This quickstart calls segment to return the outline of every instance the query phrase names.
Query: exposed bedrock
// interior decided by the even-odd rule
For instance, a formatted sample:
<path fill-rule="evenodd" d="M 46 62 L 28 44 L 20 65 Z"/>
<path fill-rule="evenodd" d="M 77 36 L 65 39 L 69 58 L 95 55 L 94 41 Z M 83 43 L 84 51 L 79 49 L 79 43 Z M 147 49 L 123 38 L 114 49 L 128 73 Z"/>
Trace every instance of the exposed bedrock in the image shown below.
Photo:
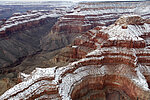
<path fill-rule="evenodd" d="M 52 29 L 52 32 L 55 33 L 62 33 L 66 34 L 77 33 L 81 33 L 93 28 L 97 26 L 108 26 L 112 24 L 121 16 L 125 14 L 137 14 L 138 11 L 138 14 L 145 18 L 149 18 L 149 12 L 146 8 L 146 10 L 142 10 L 144 9 L 140 8 L 139 3 L 135 2 L 130 2 L 108 3 L 102 3 L 94 2 L 92 3 L 81 3 L 77 4 L 71 12 L 66 14 L 60 18 L 59 19 L 57 23 L 56 23 Z M 135 20 L 131 18 L 127 18 L 131 21 L 126 21 L 126 23 L 131 24 L 143 24 L 143 20 L 137 16 L 136 20 Z M 119 23 L 123 22 L 125 25 L 124 21 L 127 19 L 125 18 L 121 20 L 123 21 L 118 21 L 116 23 L 120 22 Z M 123 26 L 124 28 L 126 27 L 124 26 Z M 148 8 L 147 5 L 146 7 Z"/>
<path fill-rule="evenodd" d="M 140 71 L 133 71 L 134 69 L 127 65 L 122 64 L 118 64 L 116 65 L 108 65 L 88 66 L 84 66 L 79 68 L 77 67 L 71 67 L 70 65 L 62 68 L 57 68 L 37 69 L 29 75 L 28 75 L 21 73 L 20 76 L 22 82 L 13 88 L 9 90 L 3 95 L 0 98 L 11 99 L 19 98 L 20 99 L 48 99 L 48 98 L 60 100 L 90 100 L 88 99 L 97 100 L 110 100 L 111 97 L 114 100 L 149 100 L 150 96 L 149 93 L 150 93 L 143 78 L 141 80 L 137 73 Z M 14 88 L 18 89 L 14 92 Z"/>
<path fill-rule="evenodd" d="M 136 87 L 131 81 L 126 78 L 114 75 L 98 76 L 98 75 L 96 76 L 88 76 L 82 79 L 82 81 L 77 83 L 77 84 L 72 87 L 73 89 L 71 95 L 72 100 L 104 100 L 135 100 L 140 99 L 140 94 L 142 94 L 139 88 Z"/>
<path fill-rule="evenodd" d="M 141 22 L 130 23 L 130 19 L 141 21 L 139 18 L 142 19 L 137 15 L 125 15 L 118 19 L 118 21 L 121 21 L 121 24 L 116 24 L 117 22 L 107 27 L 98 26 L 88 31 L 81 36 L 77 37 L 72 45 L 67 47 L 69 49 L 63 49 L 64 54 L 60 54 L 54 58 L 54 62 L 64 62 L 69 60 L 72 62 L 67 65 L 62 67 L 57 66 L 50 68 L 36 68 L 32 73 L 28 74 L 23 73 L 19 73 L 18 78 L 19 83 L 12 88 L 5 92 L 0 98 L 1 99 L 39 99 L 72 100 L 118 100 L 150 100 L 150 64 L 149 59 L 150 51 L 148 47 L 149 41 L 141 37 L 146 32 L 150 32 L 150 25 L 144 21 L 144 24 L 138 24 Z M 122 23 L 122 18 L 130 18 L 126 22 Z M 143 43 L 144 44 L 134 46 L 130 46 L 132 43 L 137 44 Z M 106 46 L 104 45 L 110 43 L 114 43 L 113 45 Z M 126 23 L 127 28 L 121 28 Z M 116 45 L 114 42 L 115 41 L 119 42 Z M 122 45 L 122 40 L 125 45 Z"/>
<path fill-rule="evenodd" d="M 16 84 L 17 76 L 18 72 L 22 71 L 27 67 L 15 67 L 21 64 L 27 57 L 31 57 L 38 54 L 42 51 L 41 44 L 42 37 L 44 37 L 49 32 L 51 28 L 57 20 L 56 16 L 52 18 L 50 18 L 43 20 L 42 24 L 40 21 L 38 24 L 34 25 L 32 25 L 36 23 L 28 22 L 21 25 L 25 25 L 24 27 L 14 28 L 20 26 L 20 24 L 17 26 L 12 27 L 6 30 L 7 31 L 12 28 L 11 32 L 7 32 L 5 36 L 0 38 L 0 82 L 1 86 L 0 87 L 4 87 L 0 89 L 0 94 L 4 93 L 5 91 Z M 31 72 L 34 68 L 33 69 L 29 67 L 28 72 Z M 26 24 L 31 24 L 31 27 L 30 25 L 28 26 L 30 27 L 26 26 Z M 15 29 L 17 30 L 14 30 Z"/>
<path fill-rule="evenodd" d="M 45 25 L 38 26 L 31 29 L 28 29 L 21 31 L 16 32 L 11 35 L 7 37 L 3 38 L 0 39 L 0 46 L 1 50 L 0 48 L 1 53 L 0 56 L 1 54 L 0 61 L 0 67 L 3 68 L 1 67 L 6 67 L 16 62 L 16 63 L 20 60 L 26 57 L 27 56 L 35 54 L 42 49 L 40 43 L 41 40 L 43 36 L 47 34 L 48 31 L 49 33 L 49 30 L 55 22 L 58 19 L 56 18 L 52 18 L 52 19 L 48 21 Z"/>
<path fill-rule="evenodd" d="M 52 11 L 48 10 L 42 10 L 36 11 L 38 10 L 34 10 L 32 11 L 28 11 L 24 13 L 21 13 L 15 14 L 5 21 L 0 27 L 0 35 L 1 37 L 8 36 L 8 35 L 18 31 L 22 31 L 26 29 L 31 29 L 33 27 L 42 26 L 40 25 L 46 24 L 50 21 L 48 20 L 53 20 L 51 19 L 56 18 L 60 16 L 60 14 L 54 14 Z"/>
<path fill-rule="evenodd" d="M 48 20 L 53 20 L 54 19 L 52 16 L 51 18 L 47 18 L 33 21 L 20 24 L 16 26 L 12 26 L 12 27 L 6 29 L 5 31 L 6 32 L 2 34 L 7 34 L 3 36 L 6 36 L 10 34 L 18 31 L 22 31 L 26 29 L 29 29 L 33 27 L 37 27 L 42 25 L 45 24 L 46 24 L 50 21 Z"/>
<path fill-rule="evenodd" d="M 91 37 L 93 32 L 87 31 L 90 29 L 95 28 L 93 27 L 100 28 L 104 26 L 108 26 L 114 23 L 114 21 L 116 25 L 118 25 L 122 24 L 120 28 L 123 29 L 127 29 L 127 24 L 129 25 L 128 28 L 129 29 L 131 24 L 132 25 L 141 25 L 148 22 L 148 18 L 147 21 L 143 20 L 140 16 L 134 16 L 137 18 L 130 17 L 126 17 L 118 19 L 121 16 L 125 14 L 136 13 L 137 10 L 141 16 L 142 15 L 143 18 L 147 18 L 149 17 L 148 13 L 150 12 L 148 11 L 146 12 L 142 9 L 138 10 L 139 7 L 137 2 L 130 2 L 132 3 L 126 2 L 127 3 L 121 2 L 123 3 L 113 3 L 115 4 L 109 3 L 80 3 L 75 6 L 71 11 L 67 13 L 63 16 L 58 19 L 58 20 L 52 28 L 51 32 L 44 38 L 42 42 L 42 46 L 43 50 L 48 51 L 48 52 L 54 50 L 62 48 L 71 43 L 73 43 L 73 45 L 77 45 L 79 44 L 82 46 L 76 49 L 80 49 L 80 51 L 84 51 L 86 47 L 87 51 L 85 52 L 90 52 L 89 48 L 96 48 L 95 44 L 91 42 L 96 42 L 100 43 L 104 40 L 108 39 L 108 35 L 103 32 L 99 31 L 95 38 L 91 38 L 90 40 L 92 41 L 88 42 L 84 42 L 83 44 L 80 42 L 83 42 L 85 38 L 79 39 L 81 38 L 77 39 L 75 38 L 81 35 L 86 34 L 86 37 Z M 114 40 L 110 39 L 106 43 L 102 43 L 104 44 L 99 46 L 102 47 L 110 47 L 114 46 L 132 48 L 142 48 L 146 46 L 144 45 L 150 45 L 144 42 L 144 40 L 138 41 L 118 40 Z M 59 58 L 59 55 L 57 55 L 56 59 L 63 59 L 68 62 L 70 58 L 66 57 L 68 56 L 66 52 L 65 51 L 62 55 L 63 51 L 62 51 Z M 145 32 L 144 34 L 140 35 L 140 37 L 147 37 L 149 33 Z M 101 40 L 95 39 L 99 37 L 103 37 Z M 71 49 L 68 49 L 69 52 L 72 52 Z M 60 60 L 52 60 L 55 61 L 62 61 Z M 102 26 L 100 27 L 95 27 L 97 26 Z M 117 31 L 121 30 L 117 28 L 118 29 Z M 70 60 L 70 61 L 74 61 L 72 60 L 74 59 Z M 125 38 L 128 39 L 129 37 Z"/>
<path fill-rule="evenodd" d="M 95 99 L 110 100 L 149 100 L 150 98 L 149 86 L 150 82 L 150 73 L 149 69 L 150 63 L 150 52 L 149 48 L 150 44 L 149 38 L 150 34 L 150 23 L 148 19 L 142 19 L 145 18 L 149 18 L 149 12 L 148 10 L 144 12 L 142 8 L 138 7 L 140 3 L 132 2 L 128 2 L 124 3 L 117 3 L 113 4 L 109 3 L 81 3 L 74 9 L 69 13 L 62 16 L 58 20 L 52 28 L 51 32 L 39 41 L 39 38 L 34 42 L 32 38 L 42 37 L 34 31 L 32 33 L 35 35 L 29 34 L 19 34 L 23 38 L 16 38 L 20 40 L 19 42 L 10 42 L 12 43 L 21 45 L 15 45 L 14 47 L 10 44 L 5 47 L 6 42 L 1 44 L 8 50 L 4 50 L 1 58 L 4 54 L 16 60 L 12 54 L 15 54 L 13 50 L 11 53 L 6 52 L 12 47 L 16 48 L 15 51 L 21 50 L 22 52 L 17 54 L 17 58 L 20 53 L 27 54 L 33 54 L 34 51 L 43 49 L 44 53 L 34 56 L 29 57 L 22 63 L 12 70 L 6 70 L 6 73 L 10 71 L 21 71 L 29 74 L 19 73 L 18 78 L 19 83 L 12 88 L 5 92 L 0 98 L 1 99 L 40 99 L 77 100 Z M 23 28 L 26 24 L 29 28 L 32 27 L 31 22 L 17 26 L 19 27 L 8 31 L 17 31 L 18 29 L 29 30 L 28 28 Z M 121 16 L 125 14 L 135 13 L 136 10 L 143 18 L 137 15 L 127 15 Z M 43 22 L 33 21 L 33 24 L 37 24 L 37 23 L 45 25 L 45 21 L 41 20 Z M 49 67 L 57 65 L 59 67 L 47 68 L 38 68 L 35 67 Z M 52 54 L 48 53 L 57 50 L 63 48 L 60 52 L 55 52 Z M 32 46 L 26 46 L 22 49 L 15 47 L 21 47 L 27 44 Z M 8 59 L 2 59 L 2 63 L 10 60 Z M 9 77 L 16 77 L 16 73 L 15 75 L 10 74 Z M 24 41 L 31 37 L 30 42 Z M 3 84 L 11 82 L 4 80 Z M 17 36 L 18 34 L 12 34 L 9 36 Z M 4 87 L 11 87 L 10 85 L 4 85 Z M 38 33 L 43 33 L 44 28 Z M 71 62 L 72 63 L 66 65 L 66 61 L 67 63 Z M 64 47 L 71 43 L 73 43 L 66 47 Z M 33 68 L 36 68 L 36 69 L 32 72 Z M 34 46 L 31 45 L 33 41 Z M 67 66 L 62 67 L 63 64 Z M 36 18 L 40 18 L 37 15 Z M 46 26 L 46 31 L 48 28 Z"/>

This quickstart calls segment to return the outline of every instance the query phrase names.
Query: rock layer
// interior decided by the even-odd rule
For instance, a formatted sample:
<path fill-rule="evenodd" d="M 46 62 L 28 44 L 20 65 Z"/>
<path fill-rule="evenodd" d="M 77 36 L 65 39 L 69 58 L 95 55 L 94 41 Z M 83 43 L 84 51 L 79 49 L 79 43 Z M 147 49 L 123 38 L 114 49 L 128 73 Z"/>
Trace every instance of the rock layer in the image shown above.
<path fill-rule="evenodd" d="M 2 36 L 6 36 L 17 31 L 23 31 L 24 29 L 28 29 L 34 26 L 35 27 L 43 24 L 49 20 L 53 19 L 54 17 L 58 17 L 62 14 L 59 14 L 55 13 L 55 14 L 51 11 L 46 10 L 42 10 L 38 11 L 34 10 L 33 11 L 29 11 L 24 13 L 17 13 L 13 14 L 13 16 L 11 17 L 3 23 L 0 27 L 0 35 Z"/>
<path fill-rule="evenodd" d="M 143 18 L 143 24 L 139 24 L 141 20 L 137 20 L 142 17 L 135 15 L 124 15 L 116 21 L 116 23 L 111 25 L 107 27 L 103 27 L 99 26 L 87 32 L 82 36 L 77 38 L 72 47 L 78 51 L 73 52 L 75 56 L 69 56 L 72 57 L 78 58 L 77 53 L 82 50 L 86 53 L 79 57 L 80 60 L 71 63 L 66 66 L 62 67 L 44 68 L 46 69 L 37 68 L 30 74 L 19 73 L 19 79 L 20 83 L 4 93 L 0 98 L 1 99 L 41 99 L 74 100 L 83 100 L 95 99 L 110 100 L 111 97 L 114 100 L 148 100 L 150 99 L 149 78 L 150 73 L 149 60 L 150 51 L 147 44 L 146 39 L 141 37 L 145 34 L 145 32 L 150 33 L 150 24 L 147 24 Z M 134 20 L 140 21 L 133 24 Z M 126 28 L 122 28 L 122 25 L 126 25 Z M 129 20 L 122 20 L 127 18 Z M 133 45 L 136 44 L 136 46 Z"/>
<path fill-rule="evenodd" d="M 86 31 L 93 28 L 97 26 L 107 26 L 115 22 L 121 15 L 126 14 L 137 14 L 138 11 L 138 14 L 145 18 L 149 18 L 149 14 L 150 12 L 147 10 L 143 10 L 140 5 L 140 4 L 143 5 L 142 2 L 112 2 L 114 3 L 108 2 L 88 2 L 86 3 L 80 3 L 75 6 L 72 10 L 60 18 L 58 22 L 56 23 L 52 29 L 53 34 L 54 33 L 58 33 L 62 34 L 62 33 L 66 34 L 77 33 L 87 32 Z M 149 6 L 145 5 L 148 10 L 149 8 Z"/>

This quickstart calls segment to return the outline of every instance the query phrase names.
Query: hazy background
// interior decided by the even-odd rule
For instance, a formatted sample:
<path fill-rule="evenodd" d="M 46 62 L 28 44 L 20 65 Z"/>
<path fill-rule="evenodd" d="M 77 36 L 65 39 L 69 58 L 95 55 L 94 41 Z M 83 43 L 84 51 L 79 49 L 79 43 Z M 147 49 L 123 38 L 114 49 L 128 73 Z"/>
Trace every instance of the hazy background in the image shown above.
<path fill-rule="evenodd" d="M 29 2 L 36 2 L 49 1 L 71 1 L 75 2 L 84 1 L 145 1 L 143 0 L 0 0 L 1 1 L 15 1 L 22 2 L 20 1 Z"/>

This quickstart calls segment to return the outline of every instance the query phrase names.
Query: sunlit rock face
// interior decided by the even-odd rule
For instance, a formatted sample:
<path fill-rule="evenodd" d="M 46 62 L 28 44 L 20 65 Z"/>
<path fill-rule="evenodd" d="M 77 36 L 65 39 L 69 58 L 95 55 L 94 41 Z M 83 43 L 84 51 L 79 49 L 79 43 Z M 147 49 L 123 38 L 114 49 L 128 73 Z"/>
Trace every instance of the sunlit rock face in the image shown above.
<path fill-rule="evenodd" d="M 80 60 L 71 63 L 66 66 L 62 67 L 44 68 L 46 69 L 37 68 L 29 75 L 23 73 L 19 73 L 18 80 L 20 83 L 15 86 L 4 93 L 0 98 L 1 99 L 39 99 L 72 100 L 150 100 L 150 88 L 149 90 L 150 79 L 149 54 L 150 56 L 149 42 L 148 40 L 150 32 L 150 24 L 147 23 L 147 20 L 142 19 L 139 15 L 124 15 L 118 19 L 115 23 L 107 27 L 103 27 L 99 26 L 87 32 L 82 36 L 78 37 L 74 42 L 74 45 L 70 47 L 77 49 L 76 50 L 75 55 L 76 55 L 78 51 L 83 51 L 82 56 L 80 56 Z"/>

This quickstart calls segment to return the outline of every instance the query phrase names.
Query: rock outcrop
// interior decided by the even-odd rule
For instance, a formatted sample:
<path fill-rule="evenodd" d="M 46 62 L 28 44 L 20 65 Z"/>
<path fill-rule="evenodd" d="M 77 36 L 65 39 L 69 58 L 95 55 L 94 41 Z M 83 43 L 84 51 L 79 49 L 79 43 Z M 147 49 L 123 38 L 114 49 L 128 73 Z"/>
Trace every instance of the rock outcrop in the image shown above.
<path fill-rule="evenodd" d="M 44 36 L 49 32 L 51 28 L 57 20 L 57 17 L 50 17 L 48 18 L 49 19 L 45 18 L 38 21 L 38 20 L 35 21 L 39 22 L 38 24 L 34 25 L 35 23 L 31 21 L 32 22 L 28 22 L 21 24 L 16 25 L 18 26 L 12 26 L 5 31 L 6 33 L 0 35 L 1 36 L 3 36 L 0 39 L 0 75 L 0 81 L 3 88 L 0 89 L 0 94 L 4 93 L 8 89 L 16 84 L 17 73 L 24 69 L 23 67 L 15 68 L 17 65 L 21 64 L 21 63 L 26 57 L 30 57 L 37 54 L 41 52 L 40 42 L 43 36 Z M 22 21 L 18 21 L 16 20 L 20 20 L 15 14 L 14 17 L 11 17 L 9 20 L 12 18 L 12 21 L 9 22 L 11 22 L 9 25 L 15 24 L 17 22 L 19 22 L 18 23 Z M 25 18 L 21 20 L 23 21 L 25 21 L 25 19 L 30 20 L 32 19 L 27 19 L 27 17 L 23 17 L 21 18 Z M 27 26 L 25 25 L 30 24 L 34 26 Z M 15 21 L 17 21 L 14 24 L 13 21 Z M 16 18 L 13 20 L 13 19 L 16 16 Z M 8 82 L 6 81 L 4 80 L 8 80 Z M 35 16 L 37 14 L 36 12 Z M 28 17 L 29 18 L 32 16 Z M 9 29 L 9 33 L 8 31 Z M 26 26 L 23 26 L 24 25 Z M 22 27 L 19 27 L 20 26 Z"/>
<path fill-rule="evenodd" d="M 18 79 L 20 83 L 15 86 L 4 93 L 0 98 L 1 99 L 41 99 L 74 100 L 87 100 L 91 99 L 94 100 L 99 99 L 106 100 L 110 100 L 110 98 L 113 100 L 150 100 L 150 91 L 149 87 L 150 81 L 149 77 L 150 73 L 150 64 L 149 57 L 150 53 L 149 44 L 148 38 L 150 33 L 150 24 L 147 24 L 146 20 L 142 19 L 139 15 L 125 15 L 120 18 L 113 24 L 107 27 L 98 26 L 91 30 L 87 32 L 82 36 L 77 38 L 72 47 L 76 49 L 73 57 L 81 59 L 71 63 L 66 66 L 62 67 L 44 68 L 46 69 L 37 68 L 30 74 L 19 73 Z M 84 54 L 79 55 L 81 56 L 76 55 L 80 50 L 84 51 Z M 143 37 L 146 33 L 147 38 Z M 125 28 L 121 26 L 126 26 Z"/>
<path fill-rule="evenodd" d="M 6 36 L 10 34 L 18 31 L 22 31 L 26 29 L 30 29 L 29 28 L 38 26 L 42 25 L 48 21 L 48 20 L 52 20 L 54 17 L 58 17 L 61 16 L 61 12 L 58 12 L 54 13 L 53 11 L 49 10 L 42 10 L 36 11 L 38 10 L 34 10 L 32 11 L 28 11 L 24 13 L 17 13 L 13 14 L 13 16 L 11 17 L 3 23 L 0 27 L 0 36 Z"/>
<path fill-rule="evenodd" d="M 139 2 L 112 2 L 114 3 L 108 2 L 89 2 L 85 3 L 80 3 L 76 6 L 69 12 L 60 18 L 57 23 L 56 23 L 52 29 L 53 34 L 54 33 L 58 33 L 62 34 L 62 33 L 66 34 L 77 33 L 87 32 L 86 31 L 93 28 L 97 26 L 107 26 L 115 22 L 121 15 L 126 14 L 137 14 L 135 13 L 139 12 L 139 15 L 143 15 L 141 16 L 147 18 L 149 17 L 149 11 L 143 12 L 143 9 L 139 8 L 142 6 L 138 6 L 139 4 Z M 148 10 L 148 8 L 150 7 L 146 6 Z"/>
<path fill-rule="evenodd" d="M 69 11 L 63 16 L 59 18 L 57 22 L 52 28 L 51 32 L 45 37 L 43 43 L 42 41 L 42 46 L 43 50 L 51 51 L 55 49 L 50 45 L 57 44 L 57 43 L 60 44 L 56 46 L 57 49 L 60 48 L 64 47 L 69 44 L 73 42 L 75 37 L 76 37 L 97 26 L 107 26 L 113 24 L 118 18 L 124 14 L 136 14 L 141 15 L 144 19 L 149 18 L 149 10 L 146 10 L 145 12 L 144 7 L 142 10 L 140 4 L 143 5 L 142 2 L 112 2 L 114 3 L 108 2 L 89 2 L 85 3 L 80 3 L 74 6 L 74 9 L 73 9 Z M 143 6 L 148 8 L 146 9 L 149 9 L 149 6 L 147 5 Z M 121 27 L 125 28 L 127 27 L 123 26 Z M 55 40 L 56 41 L 51 41 L 51 40 Z"/>

